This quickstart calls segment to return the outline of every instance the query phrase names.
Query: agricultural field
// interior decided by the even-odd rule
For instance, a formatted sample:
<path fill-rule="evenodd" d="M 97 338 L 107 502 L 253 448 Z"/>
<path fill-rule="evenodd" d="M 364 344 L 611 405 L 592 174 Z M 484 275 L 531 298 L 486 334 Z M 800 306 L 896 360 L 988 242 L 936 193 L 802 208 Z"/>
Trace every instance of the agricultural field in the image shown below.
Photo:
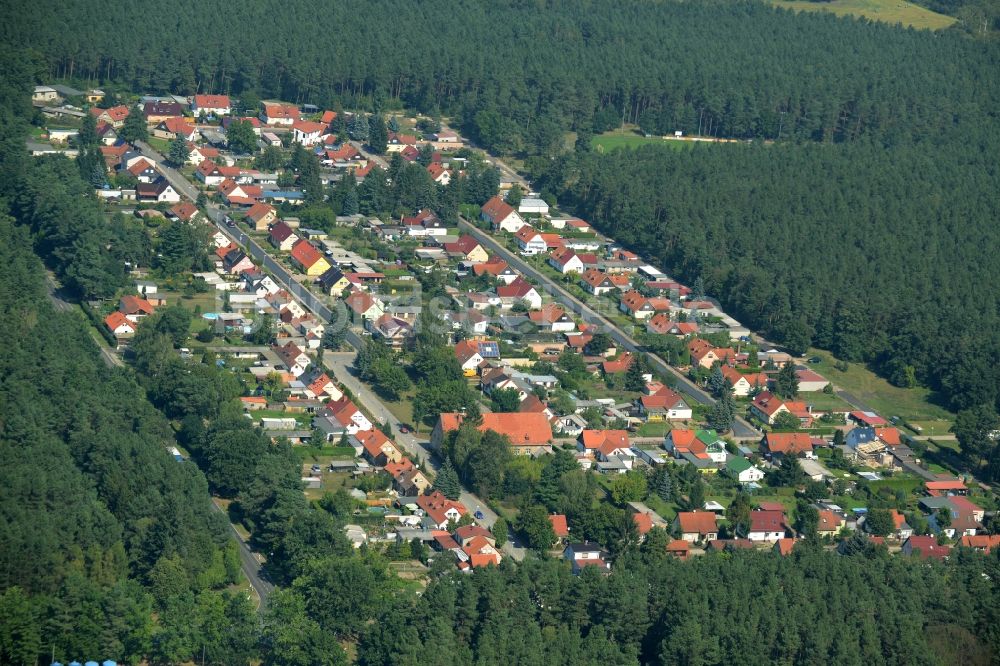
<path fill-rule="evenodd" d="M 807 0 L 771 0 L 772 5 L 796 11 L 815 11 L 830 12 L 840 16 L 862 17 L 892 24 L 899 24 L 917 29 L 940 30 L 948 27 L 955 22 L 955 18 L 936 13 L 913 3 L 900 0 L 834 0 L 830 2 L 811 2 Z"/>

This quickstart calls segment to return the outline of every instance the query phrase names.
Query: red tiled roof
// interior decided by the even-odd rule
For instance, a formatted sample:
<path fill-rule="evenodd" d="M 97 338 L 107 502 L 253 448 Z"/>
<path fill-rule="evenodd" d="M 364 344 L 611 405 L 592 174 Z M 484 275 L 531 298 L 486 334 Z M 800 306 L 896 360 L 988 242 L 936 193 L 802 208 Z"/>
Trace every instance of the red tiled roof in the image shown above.
<path fill-rule="evenodd" d="M 296 106 L 283 104 L 264 103 L 264 115 L 270 119 L 288 119 L 297 120 L 299 117 L 299 111 Z"/>
<path fill-rule="evenodd" d="M 548 516 L 552 526 L 556 537 L 561 538 L 566 538 L 569 534 L 569 528 L 568 528 L 566 516 L 562 514 L 552 514 Z"/>
<path fill-rule="evenodd" d="M 225 95 L 194 95 L 194 106 L 198 108 L 210 108 L 215 109 L 228 108 L 231 106 L 229 97 Z"/>
<path fill-rule="evenodd" d="M 501 221 L 514 212 L 513 208 L 498 196 L 494 196 L 482 206 L 482 213 L 494 221 Z"/>
<path fill-rule="evenodd" d="M 694 533 L 704 536 L 711 533 L 718 533 L 718 528 L 715 513 L 704 511 L 692 511 L 690 512 L 678 512 L 677 517 L 680 527 L 680 531 L 685 534 Z"/>
<path fill-rule="evenodd" d="M 126 295 L 121 298 L 119 310 L 125 314 L 151 314 L 154 310 L 153 306 L 146 299 L 133 295 Z"/>
<path fill-rule="evenodd" d="M 793 538 L 779 538 L 775 544 L 775 548 L 780 555 L 785 556 L 790 555 L 797 541 Z"/>
<path fill-rule="evenodd" d="M 497 295 L 502 298 L 522 298 L 528 295 L 534 288 L 529 282 L 519 276 L 508 285 L 501 285 L 496 288 Z"/>
<path fill-rule="evenodd" d="M 630 448 L 630 443 L 627 431 L 623 430 L 600 430 L 584 429 L 581 434 L 581 439 L 583 446 L 587 449 L 596 449 L 604 455 L 611 455 L 615 450 L 623 448 Z"/>
<path fill-rule="evenodd" d="M 625 352 L 616 359 L 602 362 L 602 369 L 605 374 L 614 374 L 627 371 L 632 362 L 633 358 L 632 354 L 629 352 Z"/>
<path fill-rule="evenodd" d="M 291 251 L 291 256 L 302 265 L 307 268 L 311 267 L 322 258 L 322 254 L 306 239 L 302 239 L 295 244 Z"/>
<path fill-rule="evenodd" d="M 641 535 L 645 535 L 652 529 L 653 525 L 652 519 L 650 515 L 643 513 L 636 513 L 631 516 L 636 525 L 638 533 Z"/>
<path fill-rule="evenodd" d="M 813 447 L 811 437 L 806 433 L 782 433 L 770 432 L 765 435 L 768 450 L 772 453 L 791 454 L 793 455 L 812 451 Z"/>
<path fill-rule="evenodd" d="M 482 414 L 482 422 L 478 428 L 480 432 L 489 430 L 508 437 L 513 446 L 521 446 L 542 445 L 550 443 L 552 439 L 551 425 L 543 413 L 492 413 Z M 442 413 L 439 418 L 442 429 L 445 433 L 456 429 L 461 425 L 463 415 L 455 413 Z"/>
<path fill-rule="evenodd" d="M 784 532 L 787 528 L 786 521 L 783 511 L 759 510 L 750 512 L 750 532 Z"/>
<path fill-rule="evenodd" d="M 123 313 L 119 311 L 114 311 L 105 318 L 105 323 L 109 330 L 113 331 L 120 326 L 124 324 L 131 328 L 134 332 L 135 328 L 135 324 L 127 319 Z"/>

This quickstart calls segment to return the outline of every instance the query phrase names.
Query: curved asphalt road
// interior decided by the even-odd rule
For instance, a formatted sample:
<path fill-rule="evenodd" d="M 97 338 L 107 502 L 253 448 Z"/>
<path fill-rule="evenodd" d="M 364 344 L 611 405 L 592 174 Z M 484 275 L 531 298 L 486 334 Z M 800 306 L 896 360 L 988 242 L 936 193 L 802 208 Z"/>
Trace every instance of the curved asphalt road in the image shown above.
<path fill-rule="evenodd" d="M 644 353 L 651 363 L 660 370 L 676 377 L 678 390 L 702 405 L 712 405 L 716 401 L 681 373 L 654 354 L 640 351 L 640 345 L 612 322 L 598 313 L 562 287 L 549 277 L 529 264 L 477 227 L 460 217 L 459 224 L 471 235 L 495 253 L 501 254 L 511 266 L 545 286 L 554 297 L 589 322 L 602 325 L 616 342 L 634 353 Z M 756 439 L 761 437 L 761 433 L 740 417 L 733 423 L 733 433 L 735 437 L 743 439 Z"/>

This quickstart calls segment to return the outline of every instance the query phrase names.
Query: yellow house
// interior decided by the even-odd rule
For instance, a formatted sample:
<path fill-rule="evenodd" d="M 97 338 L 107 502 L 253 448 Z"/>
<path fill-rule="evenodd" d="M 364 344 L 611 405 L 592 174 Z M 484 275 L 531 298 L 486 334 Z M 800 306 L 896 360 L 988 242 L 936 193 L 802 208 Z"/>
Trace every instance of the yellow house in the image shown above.
<path fill-rule="evenodd" d="M 350 282 L 344 274 L 337 268 L 330 268 L 320 276 L 319 281 L 320 285 L 327 294 L 336 297 L 340 297 L 350 284 Z"/>
<path fill-rule="evenodd" d="M 331 267 L 329 263 L 323 256 L 308 240 L 302 239 L 292 248 L 291 255 L 292 262 L 304 272 L 307 276 L 319 277 L 328 271 Z"/>

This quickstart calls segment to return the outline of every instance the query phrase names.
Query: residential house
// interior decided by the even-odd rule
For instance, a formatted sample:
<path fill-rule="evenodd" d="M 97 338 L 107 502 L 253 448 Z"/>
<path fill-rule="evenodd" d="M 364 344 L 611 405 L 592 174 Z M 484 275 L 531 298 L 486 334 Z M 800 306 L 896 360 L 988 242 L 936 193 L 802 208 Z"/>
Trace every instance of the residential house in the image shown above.
<path fill-rule="evenodd" d="M 169 216 L 176 221 L 188 222 L 192 222 L 196 220 L 200 214 L 198 208 L 193 204 L 189 202 L 180 202 L 169 209 Z"/>
<path fill-rule="evenodd" d="M 175 102 L 171 102 L 151 101 L 144 104 L 142 110 L 148 125 L 158 125 L 162 121 L 183 116 L 184 110 L 180 104 Z"/>
<path fill-rule="evenodd" d="M 353 312 L 355 321 L 364 324 L 366 328 L 370 328 L 371 323 L 379 319 L 385 313 L 381 302 L 366 292 L 356 291 L 347 296 L 344 300 L 349 309 Z"/>
<path fill-rule="evenodd" d="M 98 123 L 105 122 L 116 130 L 122 128 L 127 117 L 130 111 L 129 107 L 123 105 L 119 105 L 108 109 L 101 109 L 96 107 L 90 108 L 90 113 L 94 116 Z"/>
<path fill-rule="evenodd" d="M 685 511 L 678 512 L 674 523 L 674 530 L 684 542 L 692 543 L 710 541 L 718 538 L 717 518 L 715 513 L 706 511 Z"/>
<path fill-rule="evenodd" d="M 535 287 L 522 277 L 518 276 L 514 281 L 507 285 L 497 286 L 496 292 L 504 307 L 510 307 L 518 303 L 524 303 L 529 310 L 539 309 L 542 304 L 542 299 Z"/>
<path fill-rule="evenodd" d="M 270 225 L 276 221 L 278 216 L 276 209 L 270 205 L 265 203 L 255 203 L 246 212 L 244 217 L 249 225 L 256 231 L 261 232 L 267 231 Z"/>
<path fill-rule="evenodd" d="M 425 167 L 434 182 L 447 187 L 451 180 L 451 172 L 441 164 L 436 162 L 434 162 Z"/>
<path fill-rule="evenodd" d="M 633 355 L 629 352 L 623 352 L 616 358 L 602 362 L 601 367 L 602 371 L 605 376 L 626 372 L 630 366 L 633 360 Z"/>
<path fill-rule="evenodd" d="M 231 105 L 229 97 L 225 95 L 195 95 L 193 98 L 191 108 L 195 116 L 199 116 L 203 114 L 219 116 L 229 115 L 231 112 Z"/>
<path fill-rule="evenodd" d="M 718 362 L 724 365 L 730 365 L 735 363 L 735 351 L 730 348 L 717 348 L 706 340 L 702 339 L 694 339 L 688 342 L 688 350 L 690 354 L 692 364 L 700 366 L 707 369 L 712 368 L 715 363 Z"/>
<path fill-rule="evenodd" d="M 291 248 L 291 259 L 292 263 L 307 275 L 310 276 L 318 277 L 330 269 L 330 264 L 319 250 L 317 250 L 307 239 L 301 239 Z"/>
<path fill-rule="evenodd" d="M 413 326 L 406 320 L 393 315 L 389 313 L 384 313 L 383 315 L 372 322 L 370 328 L 374 338 L 380 340 L 389 346 L 394 349 L 401 349 L 404 345 L 413 335 Z"/>
<path fill-rule="evenodd" d="M 716 465 L 724 464 L 727 460 L 725 445 L 714 430 L 706 429 L 693 430 L 687 429 L 675 429 L 668 432 L 664 441 L 664 448 L 677 459 L 682 458 L 694 463 L 703 471 L 714 471 Z"/>
<path fill-rule="evenodd" d="M 726 466 L 727 471 L 742 485 L 746 486 L 759 483 L 765 476 L 764 472 L 745 458 L 741 456 L 733 456 L 727 461 Z"/>
<path fill-rule="evenodd" d="M 642 395 L 637 401 L 640 415 L 647 421 L 657 421 L 681 419 L 691 419 L 693 415 L 692 409 L 678 393 L 666 387 L 662 387 L 655 393 L 651 395 Z"/>
<path fill-rule="evenodd" d="M 473 237 L 467 234 L 463 234 L 455 242 L 448 242 L 444 244 L 444 248 L 450 257 L 471 263 L 480 263 L 487 262 L 489 255 L 483 246 Z"/>
<path fill-rule="evenodd" d="M 571 563 L 573 575 L 579 575 L 584 568 L 593 566 L 603 570 L 610 570 L 611 566 L 608 560 L 609 555 L 598 544 L 588 542 L 572 543 L 566 546 L 563 552 L 563 557 Z"/>
<path fill-rule="evenodd" d="M 196 127 L 186 119 L 181 117 L 169 117 L 159 122 L 152 130 L 152 135 L 157 138 L 172 141 L 179 137 L 186 141 L 193 141 L 197 133 Z"/>
<path fill-rule="evenodd" d="M 141 201 L 154 201 L 160 203 L 176 203 L 180 201 L 181 197 L 173 187 L 166 179 L 161 178 L 155 182 L 147 183 L 140 182 L 137 186 L 136 191 L 137 199 Z"/>
<path fill-rule="evenodd" d="M 890 424 L 882 417 L 875 412 L 858 410 L 850 412 L 847 419 L 859 426 L 866 427 L 877 428 L 888 427 Z"/>
<path fill-rule="evenodd" d="M 903 544 L 901 550 L 902 554 L 908 556 L 918 556 L 922 559 L 932 559 L 943 560 L 948 558 L 951 554 L 952 547 L 948 545 L 939 545 L 935 536 L 927 536 L 911 535 Z"/>
<path fill-rule="evenodd" d="M 478 428 L 481 433 L 489 430 L 508 438 L 515 453 L 533 455 L 550 450 L 553 437 L 550 423 L 543 413 L 500 413 L 490 412 L 482 415 L 482 421 Z M 431 436 L 431 446 L 438 449 L 446 435 L 459 427 L 465 416 L 459 413 L 441 413 Z"/>
<path fill-rule="evenodd" d="M 300 239 L 288 225 L 284 221 L 280 221 L 270 227 L 269 234 L 269 241 L 274 247 L 283 252 L 289 252 Z"/>
<path fill-rule="evenodd" d="M 527 256 L 531 256 L 544 253 L 548 250 L 548 246 L 545 237 L 539 232 L 529 225 L 523 225 L 515 234 L 515 238 L 520 253 Z"/>
<path fill-rule="evenodd" d="M 323 410 L 323 415 L 330 416 L 342 424 L 349 435 L 354 434 L 360 431 L 373 429 L 373 424 L 355 404 L 344 395 L 339 400 L 329 402 Z"/>
<path fill-rule="evenodd" d="M 851 452 L 854 461 L 869 467 L 893 466 L 894 459 L 887 446 L 877 438 L 875 428 L 863 427 L 856 427 L 847 432 L 844 443 Z"/>
<path fill-rule="evenodd" d="M 526 223 L 516 211 L 499 196 L 494 196 L 481 207 L 481 219 L 490 223 L 494 231 L 505 231 L 513 234 L 518 232 Z"/>
<path fill-rule="evenodd" d="M 550 514 L 548 517 L 553 529 L 556 539 L 560 542 L 567 538 L 568 538 L 570 531 L 567 522 L 567 517 L 563 514 Z"/>
<path fill-rule="evenodd" d="M 484 359 L 479 351 L 479 346 L 473 341 L 467 340 L 463 340 L 456 345 L 454 351 L 465 376 L 469 377 L 473 377 L 478 374 L 478 370 Z"/>
<path fill-rule="evenodd" d="M 771 510 L 755 510 L 750 512 L 750 524 L 747 537 L 751 542 L 763 542 L 774 543 L 788 535 L 791 531 L 783 511 Z"/>
<path fill-rule="evenodd" d="M 105 318 L 104 323 L 107 328 L 115 338 L 120 346 L 126 340 L 132 337 L 137 330 L 136 319 L 129 319 L 125 314 L 120 311 L 114 311 Z"/>
<path fill-rule="evenodd" d="M 768 457 L 777 460 L 786 455 L 812 457 L 813 449 L 813 440 L 807 433 L 789 433 L 767 432 L 761 443 L 762 452 Z"/>
<path fill-rule="evenodd" d="M 654 315 L 655 311 L 646 298 L 640 292 L 632 290 L 622 294 L 619 304 L 619 310 L 638 320 L 648 319 Z"/>
<path fill-rule="evenodd" d="M 475 264 L 472 267 L 473 274 L 478 277 L 484 275 L 488 275 L 508 285 L 516 279 L 520 275 L 510 268 L 505 260 L 495 256 L 489 258 L 485 263 Z"/>
<path fill-rule="evenodd" d="M 583 273 L 585 269 L 583 262 L 578 254 L 573 250 L 569 248 L 563 247 L 552 252 L 547 261 L 555 269 L 561 273 L 565 274 L 573 272 L 578 273 Z"/>
<path fill-rule="evenodd" d="M 135 178 L 138 183 L 153 183 L 161 176 L 152 163 L 145 159 L 139 159 L 128 167 L 127 171 L 131 176 Z"/>
<path fill-rule="evenodd" d="M 327 133 L 327 125 L 319 122 L 301 120 L 297 120 L 292 123 L 293 138 L 292 141 L 307 147 L 313 146 L 321 142 L 322 136 Z"/>
<path fill-rule="evenodd" d="M 300 117 L 298 106 L 276 103 L 265 103 L 260 114 L 260 120 L 267 125 L 276 126 L 287 126 L 291 127 Z"/>
<path fill-rule="evenodd" d="M 822 537 L 824 536 L 835 537 L 839 534 L 846 524 L 846 520 L 843 516 L 832 510 L 828 509 L 820 509 L 818 513 L 817 535 Z"/>
<path fill-rule="evenodd" d="M 754 390 L 761 391 L 767 388 L 768 378 L 765 373 L 751 373 L 745 374 L 741 373 L 731 366 L 723 365 L 721 370 L 726 382 L 732 389 L 734 397 L 748 397 Z"/>
<path fill-rule="evenodd" d="M 574 437 L 579 436 L 587 426 L 587 421 L 577 414 L 567 414 L 569 415 L 555 417 L 551 421 L 554 429 L 562 435 Z"/>
<path fill-rule="evenodd" d="M 325 372 L 321 372 L 307 383 L 307 395 L 311 395 L 314 399 L 324 399 L 328 398 L 336 401 L 342 397 L 343 393 Z"/>
<path fill-rule="evenodd" d="M 970 548 L 977 551 L 989 554 L 995 549 L 1000 548 L 1000 535 L 980 535 L 970 536 L 966 535 L 960 539 L 960 544 L 964 547 Z"/>
<path fill-rule="evenodd" d="M 958 479 L 952 479 L 953 480 L 931 481 L 925 482 L 925 488 L 930 496 L 939 497 L 949 495 L 959 495 L 963 496 L 967 494 L 968 490 L 964 482 Z"/>
<path fill-rule="evenodd" d="M 754 398 L 750 405 L 750 413 L 764 423 L 773 425 L 778 414 L 785 412 L 792 414 L 798 418 L 803 427 L 808 427 L 812 422 L 812 416 L 809 412 L 807 405 L 803 402 L 784 401 L 768 391 L 763 391 Z"/>
<path fill-rule="evenodd" d="M 223 268 L 227 274 L 236 275 L 256 268 L 252 261 L 243 251 L 235 246 L 224 253 L 222 264 Z"/>
<path fill-rule="evenodd" d="M 430 525 L 441 530 L 447 529 L 451 523 L 457 523 L 461 517 L 468 511 L 458 502 L 450 500 L 439 491 L 435 491 L 427 495 L 422 495 L 417 498 L 416 504 L 424 513 Z"/>
<path fill-rule="evenodd" d="M 333 267 L 324 272 L 319 278 L 318 282 L 323 291 L 329 295 L 337 297 L 341 296 L 351 283 L 344 273 L 339 268 Z"/>
<path fill-rule="evenodd" d="M 391 463 L 398 463 L 405 458 L 404 453 L 380 430 L 372 428 L 357 431 L 350 436 L 350 440 L 359 444 L 362 449 L 362 455 L 372 466 L 383 467 Z"/>
<path fill-rule="evenodd" d="M 602 461 L 609 461 L 612 457 L 616 457 L 623 461 L 623 466 L 627 469 L 631 468 L 633 455 L 627 431 L 623 430 L 600 430 L 584 429 L 581 434 L 577 444 L 578 451 L 593 456 Z"/>
<path fill-rule="evenodd" d="M 423 494 L 431 487 L 432 483 L 417 467 L 403 472 L 394 477 L 394 488 L 403 496 L 418 496 Z"/>
<path fill-rule="evenodd" d="M 626 276 L 608 273 L 592 268 L 587 268 L 581 276 L 581 283 L 584 289 L 590 293 L 597 296 L 609 293 L 615 290 L 627 289 L 630 285 L 630 281 Z"/>
<path fill-rule="evenodd" d="M 297 378 L 300 377 L 311 364 L 311 359 L 302 349 L 292 342 L 289 342 L 284 345 L 280 345 L 276 344 L 272 345 L 272 350 L 282 362 L 283 366 Z"/>
<path fill-rule="evenodd" d="M 576 323 L 565 311 L 562 307 L 556 304 L 544 304 L 540 309 L 530 311 L 528 315 L 531 322 L 538 326 L 540 330 L 550 332 L 568 332 L 576 329 Z"/>

